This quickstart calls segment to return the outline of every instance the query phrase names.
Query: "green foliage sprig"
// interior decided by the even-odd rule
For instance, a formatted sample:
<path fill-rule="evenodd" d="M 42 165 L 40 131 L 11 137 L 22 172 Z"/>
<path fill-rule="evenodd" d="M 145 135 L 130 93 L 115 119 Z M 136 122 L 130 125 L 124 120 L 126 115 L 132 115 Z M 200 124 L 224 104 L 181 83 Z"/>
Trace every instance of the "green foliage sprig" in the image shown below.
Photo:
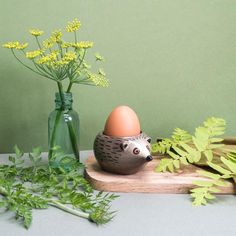
<path fill-rule="evenodd" d="M 176 169 L 179 169 L 181 165 L 188 165 L 192 163 L 199 163 L 203 158 L 212 162 L 214 150 L 220 148 L 225 145 L 218 143 L 224 140 L 218 136 L 223 134 L 225 129 L 225 121 L 222 119 L 213 117 L 208 119 L 204 122 L 202 126 L 196 128 L 194 136 L 192 136 L 185 131 L 179 129 L 175 129 L 171 139 L 166 139 L 153 145 L 152 146 L 152 152 L 155 153 L 167 154 L 172 158 L 163 158 L 160 163 L 160 164 L 156 169 L 156 171 L 164 171 L 168 170 L 172 172 Z"/>
<path fill-rule="evenodd" d="M 195 133 L 192 136 L 185 131 L 176 128 L 171 139 L 165 139 L 152 145 L 152 150 L 154 153 L 167 154 L 169 158 L 162 158 L 159 165 L 154 169 L 158 172 L 163 172 L 168 171 L 173 172 L 179 169 L 184 165 L 197 164 L 205 163 L 206 166 L 210 167 L 212 171 L 208 171 L 204 170 L 198 171 L 199 175 L 208 179 L 206 180 L 197 180 L 192 182 L 197 187 L 191 190 L 191 195 L 193 198 L 193 205 L 197 206 L 200 205 L 204 205 L 209 201 L 215 199 L 214 193 L 220 193 L 220 188 L 225 187 L 229 183 L 224 180 L 235 178 L 236 174 L 236 151 L 226 149 L 224 144 L 220 143 L 224 140 L 218 136 L 225 134 L 224 133 L 225 129 L 225 120 L 213 117 L 206 120 L 203 125 L 195 129 Z"/>
<path fill-rule="evenodd" d="M 23 223 L 26 228 L 30 227 L 32 220 L 32 209 L 45 209 L 52 206 L 77 216 L 85 218 L 97 224 L 102 224 L 106 223 L 112 219 L 114 215 L 114 212 L 110 211 L 110 204 L 117 196 L 113 194 L 105 194 L 99 191 L 96 195 L 88 183 L 83 177 L 83 172 L 84 166 L 78 162 L 76 167 L 68 171 L 61 169 L 56 170 L 51 168 L 43 163 L 40 149 L 36 148 L 28 155 L 29 163 L 25 161 L 25 157 L 22 151 L 16 146 L 15 149 L 15 155 L 8 156 L 10 164 L 0 164 L 0 208 L 14 212 L 16 220 Z"/>

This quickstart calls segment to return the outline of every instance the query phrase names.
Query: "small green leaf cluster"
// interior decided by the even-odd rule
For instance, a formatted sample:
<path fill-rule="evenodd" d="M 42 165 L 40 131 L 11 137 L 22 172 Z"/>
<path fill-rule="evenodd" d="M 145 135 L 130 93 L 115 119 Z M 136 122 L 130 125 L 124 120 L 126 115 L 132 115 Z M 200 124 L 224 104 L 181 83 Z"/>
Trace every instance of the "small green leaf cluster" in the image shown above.
<path fill-rule="evenodd" d="M 223 135 L 225 130 L 225 120 L 218 118 L 212 117 L 203 122 L 203 125 L 195 129 L 195 132 L 193 136 L 184 131 L 176 128 L 171 139 L 165 139 L 153 145 L 154 146 L 153 150 L 157 153 L 164 154 L 168 154 L 168 158 L 162 158 L 155 170 L 158 172 L 164 172 L 168 171 L 173 172 L 178 169 L 183 165 L 198 164 L 203 159 L 210 170 L 202 170 L 198 171 L 198 174 L 207 179 L 193 181 L 193 183 L 196 187 L 190 190 L 193 201 L 193 205 L 198 206 L 207 204 L 207 202 L 215 199 L 214 194 L 220 192 L 222 187 L 226 187 L 228 183 L 226 180 L 236 177 L 236 151 L 226 149 L 222 143 L 223 139 L 217 136 Z M 216 156 L 218 161 L 214 163 Z"/>
<path fill-rule="evenodd" d="M 157 143 L 152 144 L 151 149 L 152 147 L 152 153 L 157 154 L 164 154 L 171 149 L 172 146 L 176 146 L 180 141 L 184 142 L 188 142 L 191 141 L 191 135 L 186 131 L 179 128 L 176 128 L 173 133 L 172 137 L 170 139 L 168 138 L 162 139 L 159 141 L 158 139 Z"/>
<path fill-rule="evenodd" d="M 191 195 L 193 198 L 193 205 L 197 206 L 200 205 L 206 205 L 208 201 L 215 199 L 214 193 L 218 193 L 221 191 L 219 187 L 226 187 L 229 183 L 225 181 L 225 180 L 233 178 L 236 176 L 236 152 L 234 151 L 230 151 L 232 152 L 227 153 L 225 157 L 221 155 L 220 159 L 223 165 L 215 164 L 211 162 L 207 162 L 207 165 L 213 169 L 218 174 L 207 171 L 197 171 L 200 175 L 208 178 L 208 180 L 198 181 L 193 181 L 193 183 L 197 187 L 191 190 Z"/>
<path fill-rule="evenodd" d="M 187 165 L 200 162 L 203 158 L 208 161 L 212 161 L 215 148 L 216 150 L 224 146 L 223 144 L 218 144 L 224 139 L 216 137 L 223 134 L 225 129 L 225 121 L 220 118 L 215 118 L 213 117 L 208 119 L 204 122 L 202 126 L 196 128 L 194 135 L 192 136 L 185 131 L 179 129 L 175 129 L 171 139 L 166 139 L 153 145 L 154 146 L 153 150 L 163 154 L 168 154 L 170 158 L 163 158 L 160 163 L 156 170 L 158 172 L 162 172 L 167 170 L 172 172 L 176 169 L 180 169 L 181 165 Z"/>
<path fill-rule="evenodd" d="M 0 164 L 0 208 L 14 212 L 16 220 L 22 223 L 26 228 L 30 227 L 32 220 L 32 209 L 44 209 L 53 206 L 72 214 L 92 221 L 98 224 L 102 224 L 106 223 L 112 219 L 114 215 L 114 212 L 110 211 L 110 204 L 117 196 L 113 194 L 105 194 L 101 192 L 95 193 L 87 181 L 83 178 L 83 172 L 84 166 L 78 162 L 74 169 L 66 170 L 61 168 L 53 169 L 42 161 L 42 157 L 40 148 L 34 148 L 32 152 L 28 154 L 28 161 L 26 156 L 16 145 L 15 150 L 15 155 L 9 156 L 9 164 Z"/>

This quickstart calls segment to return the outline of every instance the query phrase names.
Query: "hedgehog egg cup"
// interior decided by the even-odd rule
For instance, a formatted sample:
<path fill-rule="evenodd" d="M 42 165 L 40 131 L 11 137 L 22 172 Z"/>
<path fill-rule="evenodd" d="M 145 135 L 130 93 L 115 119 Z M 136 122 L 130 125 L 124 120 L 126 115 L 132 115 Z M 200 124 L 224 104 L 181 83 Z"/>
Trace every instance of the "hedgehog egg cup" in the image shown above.
<path fill-rule="evenodd" d="M 112 111 L 107 119 L 105 126 L 104 131 L 99 133 L 96 137 L 94 143 L 94 152 L 96 159 L 103 170 L 109 172 L 117 174 L 133 174 L 137 172 L 144 167 L 146 163 L 152 160 L 152 157 L 150 152 L 151 148 L 150 144 L 152 139 L 140 130 L 140 123 L 138 118 L 136 114 L 132 109 L 127 106 L 119 106 Z"/>

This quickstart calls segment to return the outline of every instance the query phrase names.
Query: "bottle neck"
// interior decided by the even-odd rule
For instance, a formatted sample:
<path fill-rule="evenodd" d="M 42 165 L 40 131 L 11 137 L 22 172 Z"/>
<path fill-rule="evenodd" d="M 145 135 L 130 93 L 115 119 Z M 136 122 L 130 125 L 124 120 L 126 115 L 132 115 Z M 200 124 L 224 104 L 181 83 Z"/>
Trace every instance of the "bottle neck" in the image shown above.
<path fill-rule="evenodd" d="M 61 95 L 59 92 L 55 93 L 55 109 L 58 110 L 62 109 L 63 110 L 72 110 L 72 105 L 73 101 L 72 97 L 72 93 L 65 93 L 65 92 L 62 94 Z"/>

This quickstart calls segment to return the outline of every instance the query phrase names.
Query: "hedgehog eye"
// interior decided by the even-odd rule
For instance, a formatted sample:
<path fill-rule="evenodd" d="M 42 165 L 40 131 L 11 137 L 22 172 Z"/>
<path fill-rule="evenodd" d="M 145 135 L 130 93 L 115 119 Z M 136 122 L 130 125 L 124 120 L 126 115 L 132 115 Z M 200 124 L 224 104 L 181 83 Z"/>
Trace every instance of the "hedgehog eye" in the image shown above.
<path fill-rule="evenodd" d="M 141 151 L 137 148 L 134 148 L 133 150 L 133 154 L 138 155 L 140 152 Z"/>
<path fill-rule="evenodd" d="M 151 138 L 149 138 L 148 137 L 147 142 L 151 143 Z"/>

